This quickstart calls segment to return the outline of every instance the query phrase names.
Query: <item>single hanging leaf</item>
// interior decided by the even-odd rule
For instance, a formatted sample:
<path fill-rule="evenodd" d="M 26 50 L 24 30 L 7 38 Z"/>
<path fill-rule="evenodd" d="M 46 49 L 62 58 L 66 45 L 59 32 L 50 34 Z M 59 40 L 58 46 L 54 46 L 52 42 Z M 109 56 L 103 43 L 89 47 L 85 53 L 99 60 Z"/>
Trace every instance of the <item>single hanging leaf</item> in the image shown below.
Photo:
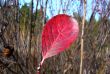
<path fill-rule="evenodd" d="M 43 58 L 41 62 L 41 66 L 43 62 L 46 58 L 48 58 L 58 54 L 66 49 L 77 39 L 79 31 L 79 27 L 77 21 L 73 18 L 72 17 L 65 14 L 60 14 L 55 16 L 47 22 L 43 29 L 42 36 L 42 54 Z"/>

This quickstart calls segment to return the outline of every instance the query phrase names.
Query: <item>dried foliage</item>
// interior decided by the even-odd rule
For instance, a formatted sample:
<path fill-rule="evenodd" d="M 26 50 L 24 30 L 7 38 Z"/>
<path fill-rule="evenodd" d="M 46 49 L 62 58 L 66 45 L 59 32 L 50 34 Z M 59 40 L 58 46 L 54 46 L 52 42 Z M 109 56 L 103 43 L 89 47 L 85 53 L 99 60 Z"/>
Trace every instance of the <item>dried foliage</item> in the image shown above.
<path fill-rule="evenodd" d="M 28 7 L 26 4 L 22 7 L 20 8 L 19 9 L 17 5 L 6 6 L 0 8 L 0 74 L 36 74 L 37 67 L 41 60 L 41 35 L 42 29 L 44 24 L 48 18 L 46 16 L 46 11 L 49 3 L 49 1 L 53 2 L 51 1 L 53 0 L 47 0 L 44 7 L 43 5 L 42 7 L 42 1 L 44 0 L 37 0 L 37 5 L 35 6 L 40 6 L 40 10 L 36 8 L 36 10 L 33 14 L 32 11 L 33 6 L 32 8 L 33 3 L 31 3 Z M 93 7 L 92 14 L 90 18 L 90 20 L 85 20 L 84 35 L 83 59 L 82 72 L 84 74 L 110 74 L 110 1 L 106 0 L 93 0 Z M 81 34 L 81 29 L 80 31 L 79 37 L 78 40 L 68 49 L 70 50 L 65 51 L 57 56 L 47 59 L 44 63 L 41 72 L 41 74 L 79 74 L 80 64 L 80 49 L 81 45 L 80 40 Z M 7 58 L 2 56 L 2 51 L 5 45 L 6 46 L 8 45 L 14 47 L 14 51 L 13 55 Z M 78 10 L 78 14 L 74 12 L 74 18 L 76 18 L 79 23 L 80 28 L 80 30 L 82 26 L 81 21 L 82 23 L 82 13 L 83 9 L 81 9 L 83 6 L 83 0 L 80 1 L 80 7 L 76 10 Z M 99 20 L 94 19 L 97 14 L 100 15 Z M 70 7 L 68 2 L 74 1 L 76 0 L 68 0 L 67 6 L 66 8 Z M 65 13 L 69 10 L 64 9 L 64 13 Z M 61 9 L 60 8 L 58 13 L 59 13 L 63 10 Z M 61 4 L 63 8 L 63 1 L 61 1 Z M 50 7 L 52 4 L 49 5 Z M 52 10 L 52 6 L 51 9 L 49 10 Z M 90 10 L 85 10 L 88 11 Z"/>

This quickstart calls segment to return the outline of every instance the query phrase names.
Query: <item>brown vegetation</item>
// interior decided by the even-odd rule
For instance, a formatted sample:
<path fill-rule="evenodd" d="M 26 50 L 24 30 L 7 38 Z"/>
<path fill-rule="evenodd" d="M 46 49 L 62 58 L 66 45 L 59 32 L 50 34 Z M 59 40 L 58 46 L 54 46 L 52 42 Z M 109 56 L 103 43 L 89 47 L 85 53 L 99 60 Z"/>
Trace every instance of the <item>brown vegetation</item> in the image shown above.
<path fill-rule="evenodd" d="M 0 74 L 36 74 L 37 67 L 39 64 L 41 60 L 41 35 L 42 29 L 45 23 L 48 19 L 47 17 L 46 19 L 46 9 L 41 6 L 40 7 L 42 8 L 38 9 L 36 7 L 36 11 L 33 13 L 32 14 L 33 9 L 32 4 L 33 6 L 33 2 L 29 5 L 31 6 L 27 6 L 26 4 L 21 8 L 20 8 L 16 5 L 8 6 L 0 8 L 0 51 L 5 48 L 3 47 L 6 45 L 12 46 L 14 48 L 14 52 L 13 55 L 7 58 L 1 55 L 3 53 L 0 53 Z M 107 5 L 100 5 L 103 7 L 102 10 L 104 10 L 100 15 L 99 20 L 96 20 L 95 17 L 96 13 L 98 13 L 98 7 L 99 7 L 98 3 L 101 4 L 101 2 L 103 1 L 99 0 L 99 2 L 96 2 L 97 4 L 92 12 L 92 14 L 90 18 L 90 20 L 85 20 L 84 32 L 83 41 L 83 50 L 82 69 L 82 74 L 110 74 L 110 1 L 108 1 L 108 3 L 106 1 L 104 2 L 108 4 Z M 73 13 L 74 17 L 75 18 L 76 18 L 79 23 L 80 28 L 80 32 L 78 40 L 68 49 L 70 50 L 65 51 L 62 53 L 58 55 L 48 59 L 45 61 L 41 70 L 41 74 L 79 74 L 80 70 L 80 54 L 81 44 L 80 40 L 81 38 L 82 19 L 83 21 L 81 14 L 82 16 L 80 9 L 83 5 L 83 0 L 79 1 L 82 2 L 80 7 L 79 9 L 79 13 Z M 47 9 L 48 0 L 47 0 L 45 6 Z M 37 0 L 38 4 L 40 4 L 40 0 Z M 106 8 L 105 10 L 104 8 L 105 6 Z M 70 0 L 71 3 L 72 0 Z M 86 11 L 88 11 L 87 8 Z"/>

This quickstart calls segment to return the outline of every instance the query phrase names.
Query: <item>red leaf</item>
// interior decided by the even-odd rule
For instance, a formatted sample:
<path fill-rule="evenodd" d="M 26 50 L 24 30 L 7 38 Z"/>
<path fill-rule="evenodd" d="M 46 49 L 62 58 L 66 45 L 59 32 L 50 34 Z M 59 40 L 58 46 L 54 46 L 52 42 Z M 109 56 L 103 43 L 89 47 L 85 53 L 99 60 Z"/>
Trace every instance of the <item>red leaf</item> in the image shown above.
<path fill-rule="evenodd" d="M 69 16 L 65 14 L 60 14 L 56 16 L 55 16 L 47 22 L 45 26 L 44 27 L 42 34 L 42 54 L 43 58 L 41 64 L 42 66 L 42 64 L 45 59 L 50 57 L 56 55 L 61 52 L 68 48 L 73 42 L 77 39 L 79 31 L 79 27 L 77 21 L 70 16 Z"/>

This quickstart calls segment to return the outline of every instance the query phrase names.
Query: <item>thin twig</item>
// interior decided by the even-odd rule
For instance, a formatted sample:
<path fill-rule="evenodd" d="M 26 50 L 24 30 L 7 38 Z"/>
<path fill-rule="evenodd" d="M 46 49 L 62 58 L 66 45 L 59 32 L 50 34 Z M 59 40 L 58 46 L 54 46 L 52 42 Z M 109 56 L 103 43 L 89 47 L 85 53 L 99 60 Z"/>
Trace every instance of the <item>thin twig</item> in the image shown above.
<path fill-rule="evenodd" d="M 83 4 L 84 2 L 83 6 L 84 4 L 83 8 L 83 10 L 84 8 L 83 13 L 82 25 L 82 29 L 81 40 L 81 53 L 80 66 L 80 74 L 82 74 L 83 61 L 83 52 L 84 42 L 84 38 L 83 40 L 84 36 L 84 28 L 86 15 L 86 0 L 84 0 Z"/>

